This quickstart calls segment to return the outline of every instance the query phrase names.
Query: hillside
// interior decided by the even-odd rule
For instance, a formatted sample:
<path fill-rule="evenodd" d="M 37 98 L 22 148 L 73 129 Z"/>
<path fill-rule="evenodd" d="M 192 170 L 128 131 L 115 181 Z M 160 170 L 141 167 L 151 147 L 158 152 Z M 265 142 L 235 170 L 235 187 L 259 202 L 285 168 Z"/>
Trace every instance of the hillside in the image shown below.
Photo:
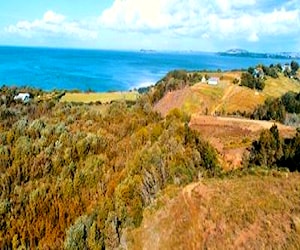
<path fill-rule="evenodd" d="M 241 79 L 241 72 L 226 72 L 222 73 L 218 72 L 214 73 L 201 72 L 202 75 L 206 74 L 209 77 L 219 77 L 220 81 L 218 85 L 212 86 L 205 83 L 198 82 L 191 86 L 174 91 L 169 92 L 160 100 L 155 105 L 154 109 L 165 115 L 174 107 L 179 108 L 192 115 L 195 114 L 213 114 L 217 113 L 222 114 L 232 113 L 237 111 L 244 112 L 252 112 L 256 106 L 263 103 L 267 97 L 278 97 L 289 91 L 300 92 L 300 83 L 297 81 L 283 76 L 283 74 L 279 74 L 279 78 L 275 79 L 270 77 L 266 77 L 266 86 L 262 92 L 243 87 L 233 83 L 234 79 Z"/>
<path fill-rule="evenodd" d="M 222 117 L 198 115 L 196 114 L 191 117 L 189 125 L 192 129 L 199 131 L 203 137 L 207 139 L 216 149 L 219 155 L 219 159 L 222 163 L 223 169 L 232 169 L 241 167 L 244 155 L 249 147 L 251 146 L 252 141 L 257 140 L 262 130 L 266 129 L 270 129 L 274 122 L 253 120 L 240 118 Z M 295 135 L 296 128 L 287 126 L 277 123 L 278 129 L 283 137 L 291 137 Z"/>
<path fill-rule="evenodd" d="M 120 243 L 123 234 L 128 229 L 137 227 L 143 219 L 143 210 L 153 202 L 159 192 L 171 185 L 182 186 L 196 180 L 199 173 L 207 177 L 215 176 L 220 170 L 215 151 L 212 146 L 187 126 L 188 117 L 178 111 L 171 113 L 166 119 L 152 111 L 149 103 L 144 103 L 142 99 L 132 106 L 123 101 L 105 105 L 76 103 L 62 102 L 56 100 L 35 101 L 34 97 L 29 103 L 13 100 L 14 90 L 4 87 L 0 91 L 5 98 L 0 107 L 0 175 L 1 190 L 0 197 L 0 249 L 85 249 L 86 245 L 90 249 L 116 248 Z"/>
<path fill-rule="evenodd" d="M 171 192 L 162 196 L 154 207 L 148 210 L 140 227 L 132 232 L 132 242 L 131 249 L 300 249 L 300 225 L 299 174 L 292 174 L 284 173 L 279 176 L 249 176 L 235 177 L 228 179 L 215 179 L 205 180 L 188 185 L 184 189 Z"/>
<path fill-rule="evenodd" d="M 277 79 L 266 77 L 266 85 L 263 91 L 259 91 L 240 86 L 237 84 L 233 84 L 234 79 L 241 79 L 241 71 L 234 72 L 204 72 L 198 73 L 210 77 L 220 77 L 219 83 L 213 86 L 200 82 L 173 91 L 169 91 L 154 105 L 154 109 L 165 116 L 174 108 L 178 108 L 191 115 L 190 126 L 194 129 L 198 130 L 217 150 L 221 162 L 224 169 L 230 169 L 240 167 L 242 163 L 243 156 L 252 141 L 258 138 L 260 133 L 264 129 L 269 129 L 273 124 L 273 122 L 257 121 L 247 119 L 227 118 L 215 117 L 219 115 L 233 114 L 237 112 L 242 113 L 252 113 L 257 106 L 263 103 L 269 97 L 278 97 L 289 91 L 300 92 L 300 82 L 286 77 L 281 72 Z M 283 137 L 289 137 L 295 134 L 295 128 L 281 125 L 278 125 Z"/>

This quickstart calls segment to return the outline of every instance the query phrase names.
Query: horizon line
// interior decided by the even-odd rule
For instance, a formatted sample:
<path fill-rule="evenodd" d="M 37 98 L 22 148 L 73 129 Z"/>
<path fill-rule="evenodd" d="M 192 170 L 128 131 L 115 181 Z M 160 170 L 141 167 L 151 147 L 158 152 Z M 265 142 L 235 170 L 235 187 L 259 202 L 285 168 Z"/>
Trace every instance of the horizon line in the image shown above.
<path fill-rule="evenodd" d="M 151 49 L 139 48 L 135 49 L 117 48 L 108 48 L 86 47 L 70 47 L 60 46 L 32 45 L 14 45 L 0 44 L 0 47 L 21 48 L 30 48 L 34 49 L 35 48 L 46 49 L 50 49 L 77 50 L 98 51 L 114 51 L 133 52 L 150 53 L 148 54 L 155 53 L 225 53 L 231 50 L 236 50 L 247 51 L 248 53 L 267 54 L 275 54 L 286 53 L 293 53 L 300 54 L 300 50 L 299 52 L 295 51 L 284 51 L 270 52 L 248 51 L 247 49 L 235 48 L 228 49 L 221 51 L 206 51 L 190 49 L 180 49 L 178 50 L 174 49 L 170 50 L 166 49 Z"/>

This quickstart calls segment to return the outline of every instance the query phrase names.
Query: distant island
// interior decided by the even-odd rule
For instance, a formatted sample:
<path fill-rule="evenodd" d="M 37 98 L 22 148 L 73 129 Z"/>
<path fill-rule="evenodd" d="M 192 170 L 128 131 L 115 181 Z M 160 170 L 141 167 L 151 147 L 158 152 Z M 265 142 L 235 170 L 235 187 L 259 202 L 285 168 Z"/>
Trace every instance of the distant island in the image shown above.
<path fill-rule="evenodd" d="M 157 51 L 150 49 L 140 49 L 140 52 L 145 53 L 154 53 Z"/>
<path fill-rule="evenodd" d="M 263 58 L 269 58 L 288 59 L 300 59 L 300 53 L 298 52 L 287 52 L 269 53 L 250 52 L 248 51 L 243 49 L 235 48 L 236 49 L 231 49 L 224 52 L 218 52 L 219 55 L 224 56 L 231 56 L 244 57 Z"/>

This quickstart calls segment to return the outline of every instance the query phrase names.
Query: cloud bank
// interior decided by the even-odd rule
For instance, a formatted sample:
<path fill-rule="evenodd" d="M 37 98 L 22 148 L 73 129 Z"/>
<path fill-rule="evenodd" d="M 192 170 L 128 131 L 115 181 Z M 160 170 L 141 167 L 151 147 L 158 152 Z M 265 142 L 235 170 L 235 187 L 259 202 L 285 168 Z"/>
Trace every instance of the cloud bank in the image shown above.
<path fill-rule="evenodd" d="M 81 22 L 77 21 L 72 21 L 68 20 L 68 18 L 61 14 L 56 13 L 50 10 L 44 14 L 42 19 L 38 19 L 33 21 L 19 21 L 16 25 L 11 25 L 5 28 L 6 32 L 19 35 L 30 38 L 39 35 L 49 36 L 70 37 L 77 38 L 83 40 L 92 39 L 96 39 L 98 35 L 97 31 L 90 28 L 88 23 Z"/>
<path fill-rule="evenodd" d="M 285 48 L 299 48 L 295 45 L 300 43 L 300 0 L 294 0 L 163 0 L 114 0 L 110 7 L 98 11 L 99 15 L 91 18 L 75 19 L 77 17 L 70 17 L 48 10 L 41 18 L 34 20 L 24 20 L 8 26 L 5 29 L 6 34 L 12 34 L 29 38 L 30 42 L 37 38 L 47 38 L 57 41 L 71 40 L 78 42 L 79 46 L 85 46 L 88 40 L 92 45 L 119 48 L 133 48 L 146 46 L 158 48 L 175 49 L 180 48 L 214 50 L 235 46 L 269 49 L 270 42 L 275 50 L 286 50 L 280 47 L 288 41 L 291 43 Z"/>
<path fill-rule="evenodd" d="M 201 38 L 207 38 L 230 39 L 231 37 L 243 39 L 253 42 L 259 41 L 261 36 L 275 36 L 293 33 L 299 34 L 300 20 L 300 13 L 299 9 L 290 7 L 295 5 L 296 1 L 285 1 L 285 4 L 278 4 L 275 8 L 267 9 L 262 3 L 271 1 L 262 1 L 250 0 L 246 1 L 238 0 L 188 0 L 184 1 L 180 0 L 115 0 L 112 6 L 104 11 L 98 20 L 102 26 L 120 31 L 153 32 L 157 32 L 168 33 L 176 36 L 195 36 Z"/>

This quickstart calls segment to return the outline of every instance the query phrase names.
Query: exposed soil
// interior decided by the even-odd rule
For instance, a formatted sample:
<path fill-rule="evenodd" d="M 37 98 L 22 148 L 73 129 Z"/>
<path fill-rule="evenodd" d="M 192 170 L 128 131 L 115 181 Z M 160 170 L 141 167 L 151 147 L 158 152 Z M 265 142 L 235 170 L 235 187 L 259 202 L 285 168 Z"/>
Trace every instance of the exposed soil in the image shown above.
<path fill-rule="evenodd" d="M 300 249 L 300 235 L 298 231 L 300 206 L 299 197 L 299 184 L 300 176 L 296 173 L 290 174 L 284 173 L 278 176 L 246 176 L 223 180 L 208 180 L 188 185 L 173 199 L 165 199 L 165 204 L 156 211 L 146 215 L 140 228 L 133 231 L 134 239 L 131 249 Z"/>
<path fill-rule="evenodd" d="M 154 110 L 158 111 L 159 112 L 164 116 L 166 116 L 171 109 L 178 108 L 180 109 L 183 105 L 186 99 L 190 94 L 191 93 L 191 89 L 187 87 L 183 89 L 170 92 L 169 92 L 159 101 L 154 105 Z"/>
<path fill-rule="evenodd" d="M 200 132 L 204 138 L 208 140 L 217 150 L 220 156 L 220 161 L 225 169 L 230 169 L 240 167 L 242 163 L 243 154 L 247 152 L 247 148 L 251 146 L 252 141 L 258 139 L 260 132 L 264 129 L 269 129 L 275 122 L 253 120 L 238 118 L 196 115 L 192 115 L 190 123 L 190 127 Z M 282 136 L 285 137 L 292 137 L 295 133 L 295 128 L 276 123 Z"/>

